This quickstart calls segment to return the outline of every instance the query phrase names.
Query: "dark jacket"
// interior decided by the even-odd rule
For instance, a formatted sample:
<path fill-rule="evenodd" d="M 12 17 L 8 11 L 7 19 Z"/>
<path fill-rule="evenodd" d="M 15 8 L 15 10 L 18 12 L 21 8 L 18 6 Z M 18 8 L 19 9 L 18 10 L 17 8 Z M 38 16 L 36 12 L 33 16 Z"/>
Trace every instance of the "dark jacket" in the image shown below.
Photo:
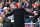
<path fill-rule="evenodd" d="M 40 11 L 39 11 L 37 16 L 34 17 L 33 22 L 34 23 L 36 23 L 37 22 L 40 15 Z"/>
<path fill-rule="evenodd" d="M 26 10 L 22 8 L 20 9 L 17 8 L 15 9 L 9 14 L 5 15 L 5 17 L 6 17 L 10 16 L 14 14 L 14 27 L 24 27 L 24 14 L 31 15 L 29 14 L 33 15 L 34 14 L 24 11 Z"/>

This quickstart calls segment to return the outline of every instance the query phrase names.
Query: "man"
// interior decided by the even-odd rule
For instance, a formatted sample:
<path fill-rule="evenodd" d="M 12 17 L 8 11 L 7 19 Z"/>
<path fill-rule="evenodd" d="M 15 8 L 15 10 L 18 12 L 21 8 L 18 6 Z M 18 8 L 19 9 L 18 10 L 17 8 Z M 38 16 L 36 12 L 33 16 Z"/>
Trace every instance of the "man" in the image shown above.
<path fill-rule="evenodd" d="M 18 8 L 15 9 L 9 14 L 3 16 L 6 17 L 10 16 L 14 14 L 14 27 L 24 27 L 24 14 L 31 15 L 29 14 L 33 15 L 33 14 L 25 11 L 25 9 L 23 9 L 21 4 L 19 2 L 18 4 Z M 35 15 L 37 15 L 36 13 Z"/>
<path fill-rule="evenodd" d="M 39 11 L 37 16 L 35 16 L 35 19 L 32 21 L 36 22 L 34 20 L 37 19 L 38 19 L 36 23 L 35 27 L 40 27 L 40 11 Z"/>

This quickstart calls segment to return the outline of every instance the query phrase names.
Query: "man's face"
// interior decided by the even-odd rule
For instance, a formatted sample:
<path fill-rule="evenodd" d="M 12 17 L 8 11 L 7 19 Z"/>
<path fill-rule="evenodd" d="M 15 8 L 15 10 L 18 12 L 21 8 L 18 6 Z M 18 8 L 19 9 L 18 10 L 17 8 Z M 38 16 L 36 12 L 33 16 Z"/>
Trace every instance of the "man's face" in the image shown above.
<path fill-rule="evenodd" d="M 18 6 L 19 9 L 23 7 L 22 6 L 20 3 Z"/>

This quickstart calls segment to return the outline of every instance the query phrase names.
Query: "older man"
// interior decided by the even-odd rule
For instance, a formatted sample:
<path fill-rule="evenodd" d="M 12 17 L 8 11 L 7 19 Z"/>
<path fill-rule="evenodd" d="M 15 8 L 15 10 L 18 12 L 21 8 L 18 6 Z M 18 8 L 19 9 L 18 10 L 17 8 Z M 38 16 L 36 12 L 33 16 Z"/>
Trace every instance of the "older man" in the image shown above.
<path fill-rule="evenodd" d="M 10 13 L 6 15 L 3 16 L 6 17 L 10 16 L 14 14 L 14 27 L 24 27 L 24 14 L 31 15 L 35 15 L 32 13 L 26 12 L 24 8 L 22 8 L 22 6 L 19 2 L 18 4 L 18 8 L 15 9 Z M 37 15 L 37 14 L 38 13 L 34 14 Z"/>

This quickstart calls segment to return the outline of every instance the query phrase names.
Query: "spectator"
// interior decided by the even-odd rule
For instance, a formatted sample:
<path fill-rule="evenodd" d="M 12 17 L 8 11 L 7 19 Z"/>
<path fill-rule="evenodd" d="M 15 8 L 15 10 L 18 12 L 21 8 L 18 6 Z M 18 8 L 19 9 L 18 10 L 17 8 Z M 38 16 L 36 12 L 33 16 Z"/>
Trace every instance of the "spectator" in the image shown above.
<path fill-rule="evenodd" d="M 3 9 L 5 13 L 6 15 L 7 13 L 6 14 L 7 11 L 7 7 L 4 7 Z"/>
<path fill-rule="evenodd" d="M 5 5 L 5 7 L 10 7 L 10 5 L 8 1 L 7 1 Z"/>

